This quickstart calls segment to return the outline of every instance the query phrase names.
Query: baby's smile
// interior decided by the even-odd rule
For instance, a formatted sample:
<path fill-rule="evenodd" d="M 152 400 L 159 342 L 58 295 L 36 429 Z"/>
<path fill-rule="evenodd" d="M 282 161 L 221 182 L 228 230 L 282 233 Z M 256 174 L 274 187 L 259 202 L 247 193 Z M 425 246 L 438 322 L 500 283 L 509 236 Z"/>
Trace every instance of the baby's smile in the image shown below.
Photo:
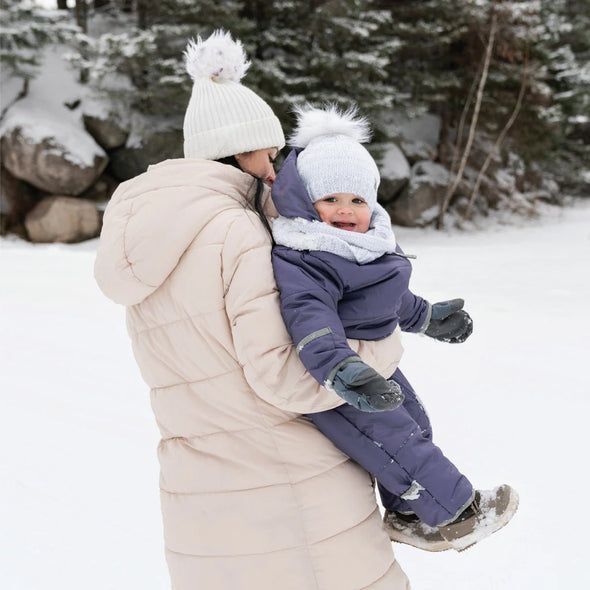
<path fill-rule="evenodd" d="M 348 222 L 332 221 L 331 225 L 339 229 L 345 230 L 348 231 L 356 231 L 357 225 L 356 223 Z"/>

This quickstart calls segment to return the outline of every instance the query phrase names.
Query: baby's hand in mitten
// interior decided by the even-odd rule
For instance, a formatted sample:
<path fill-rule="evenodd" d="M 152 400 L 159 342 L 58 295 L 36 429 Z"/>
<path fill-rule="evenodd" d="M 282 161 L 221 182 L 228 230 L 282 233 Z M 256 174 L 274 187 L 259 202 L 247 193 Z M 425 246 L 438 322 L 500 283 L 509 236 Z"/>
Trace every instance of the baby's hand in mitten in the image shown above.
<path fill-rule="evenodd" d="M 440 341 L 451 343 L 462 343 L 470 336 L 473 330 L 473 322 L 468 313 L 463 310 L 464 300 L 460 299 L 453 300 L 436 303 L 432 305 L 431 316 L 430 321 L 423 333 L 428 336 Z"/>
<path fill-rule="evenodd" d="M 404 400 L 404 396 L 399 385 L 395 381 L 385 379 L 369 366 L 360 361 L 352 361 L 343 365 L 337 372 L 333 380 L 333 390 L 350 404 L 362 411 L 372 412 L 392 410 L 400 406 Z"/>

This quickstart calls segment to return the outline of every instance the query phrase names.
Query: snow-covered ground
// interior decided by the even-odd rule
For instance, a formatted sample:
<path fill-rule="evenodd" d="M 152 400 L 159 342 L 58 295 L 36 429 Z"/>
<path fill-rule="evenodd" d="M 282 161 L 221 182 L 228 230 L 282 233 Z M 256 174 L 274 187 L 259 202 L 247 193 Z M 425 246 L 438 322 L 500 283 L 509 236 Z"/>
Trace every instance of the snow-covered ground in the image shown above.
<path fill-rule="evenodd" d="M 415 590 L 533 590 L 590 587 L 587 532 L 590 528 L 587 424 L 590 402 L 590 201 L 553 212 L 542 220 L 477 232 L 442 234 L 431 230 L 397 229 L 398 239 L 407 252 L 419 254 L 414 266 L 413 289 L 433 301 L 462 296 L 475 322 L 474 336 L 462 346 L 449 346 L 410 334 L 405 337 L 406 354 L 402 367 L 429 408 L 438 443 L 478 487 L 489 487 L 506 481 L 519 489 L 521 509 L 507 528 L 467 552 L 431 554 L 396 544 L 395 551 Z M 150 410 L 148 393 L 134 363 L 124 325 L 124 311 L 103 297 L 91 277 L 96 241 L 75 245 L 33 245 L 14 239 L 0 240 L 0 402 L 0 587 L 4 590 L 87 590 L 168 589 L 158 502 L 157 432 Z"/>

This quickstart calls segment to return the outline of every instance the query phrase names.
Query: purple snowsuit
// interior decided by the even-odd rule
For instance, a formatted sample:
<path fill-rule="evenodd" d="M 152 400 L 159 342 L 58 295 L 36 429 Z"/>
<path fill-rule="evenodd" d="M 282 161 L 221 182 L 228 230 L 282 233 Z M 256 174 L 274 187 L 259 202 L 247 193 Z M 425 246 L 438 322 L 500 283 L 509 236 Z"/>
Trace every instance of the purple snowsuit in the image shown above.
<path fill-rule="evenodd" d="M 331 253 L 322 251 L 298 251 L 276 244 L 272 254 L 274 273 L 280 293 L 282 314 L 287 328 L 298 350 L 301 361 L 319 383 L 324 384 L 333 377 L 336 368 L 345 360 L 359 357 L 348 345 L 346 338 L 377 340 L 390 336 L 398 324 L 403 331 L 419 332 L 427 319 L 429 303 L 408 290 L 412 264 L 403 256 L 388 254 L 362 265 Z M 392 377 L 400 386 L 405 396 L 404 404 L 392 412 L 363 412 L 348 404 L 324 412 L 308 415 L 314 424 L 339 448 L 377 478 L 384 508 L 390 510 L 415 512 L 427 525 L 436 526 L 451 520 L 472 500 L 473 490 L 469 482 L 433 443 L 430 421 L 412 388 L 398 368 Z M 320 220 L 295 167 L 298 150 L 292 150 L 273 184 L 272 199 L 281 216 Z"/>

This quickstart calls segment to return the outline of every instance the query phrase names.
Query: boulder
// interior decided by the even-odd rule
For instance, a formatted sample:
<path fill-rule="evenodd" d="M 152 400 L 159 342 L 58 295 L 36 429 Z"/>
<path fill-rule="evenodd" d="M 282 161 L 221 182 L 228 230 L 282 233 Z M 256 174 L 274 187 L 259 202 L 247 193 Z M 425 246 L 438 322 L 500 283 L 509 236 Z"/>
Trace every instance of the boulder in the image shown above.
<path fill-rule="evenodd" d="M 381 155 L 378 159 L 381 180 L 378 192 L 378 196 L 379 202 L 385 205 L 395 199 L 408 182 L 410 177 L 410 167 L 404 155 L 398 146 L 392 143 L 381 145 L 376 145 L 372 147 Z"/>
<path fill-rule="evenodd" d="M 117 180 L 124 181 L 134 177 L 146 171 L 148 166 L 169 159 L 183 157 L 183 134 L 181 129 L 154 130 L 144 129 L 139 141 L 128 142 L 127 146 L 119 148 L 110 153 L 110 161 L 109 171 Z"/>
<path fill-rule="evenodd" d="M 54 195 L 41 200 L 26 217 L 25 226 L 30 240 L 34 242 L 77 242 L 98 236 L 100 232 L 100 216 L 94 203 L 84 199 L 58 195 Z"/>
<path fill-rule="evenodd" d="M 3 228 L 7 230 L 23 224 L 26 215 L 35 205 L 39 199 L 35 189 L 23 181 L 15 177 L 5 168 L 1 166 L 0 171 L 0 212 L 3 222 Z"/>
<path fill-rule="evenodd" d="M 82 198 L 93 201 L 97 203 L 108 201 L 117 187 L 119 183 L 105 172 L 92 186 L 79 196 Z"/>
<path fill-rule="evenodd" d="M 409 226 L 423 226 L 433 221 L 438 216 L 439 208 L 444 196 L 448 180 L 448 171 L 442 165 L 429 161 L 420 161 L 411 168 L 410 181 L 400 197 L 387 207 L 394 224 Z"/>
<path fill-rule="evenodd" d="M 89 134 L 93 137 L 100 146 L 106 150 L 114 149 L 123 146 L 128 138 L 129 132 L 119 122 L 117 117 L 109 115 L 102 117 L 85 113 L 83 116 L 84 125 Z"/>
<path fill-rule="evenodd" d="M 27 124 L 18 121 L 14 126 L 4 127 L 1 143 L 4 165 L 13 175 L 48 193 L 64 195 L 78 195 L 85 191 L 102 173 L 108 162 L 108 156 L 84 130 L 68 124 L 64 121 L 56 121 L 49 119 L 37 122 L 33 116 Z M 51 131 L 54 126 L 55 134 Z"/>

